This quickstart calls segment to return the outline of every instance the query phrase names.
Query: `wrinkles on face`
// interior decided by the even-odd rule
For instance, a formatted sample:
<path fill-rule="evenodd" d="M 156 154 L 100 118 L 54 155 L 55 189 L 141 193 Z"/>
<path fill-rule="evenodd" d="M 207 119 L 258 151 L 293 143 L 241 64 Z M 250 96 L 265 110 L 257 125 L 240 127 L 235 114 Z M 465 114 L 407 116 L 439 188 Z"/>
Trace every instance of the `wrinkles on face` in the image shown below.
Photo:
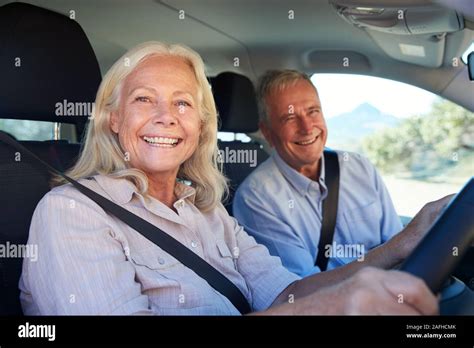
<path fill-rule="evenodd" d="M 269 125 L 262 125 L 262 130 L 266 138 L 276 150 L 282 159 L 294 169 L 307 176 L 313 178 L 318 175 L 319 161 L 322 155 L 327 138 L 327 129 L 318 94 L 314 86 L 305 80 L 301 80 L 280 90 L 275 90 L 267 96 L 266 101 L 269 113 Z"/>
<path fill-rule="evenodd" d="M 118 135 L 120 144 L 132 167 L 143 170 L 149 176 L 155 176 L 159 174 L 162 179 L 168 177 L 171 181 L 175 179 L 180 166 L 193 154 L 198 144 L 201 124 L 198 105 L 198 84 L 192 69 L 183 58 L 169 56 L 151 56 L 142 61 L 124 81 L 122 86 L 118 110 L 111 114 L 110 128 Z"/>

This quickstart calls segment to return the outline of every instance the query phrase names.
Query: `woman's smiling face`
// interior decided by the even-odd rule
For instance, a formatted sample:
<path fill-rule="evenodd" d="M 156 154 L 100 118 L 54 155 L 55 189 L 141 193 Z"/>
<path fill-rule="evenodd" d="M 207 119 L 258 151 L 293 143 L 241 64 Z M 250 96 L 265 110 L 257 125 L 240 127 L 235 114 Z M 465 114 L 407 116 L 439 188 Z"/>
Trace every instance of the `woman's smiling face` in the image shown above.
<path fill-rule="evenodd" d="M 117 134 L 126 159 L 130 161 L 131 167 L 144 171 L 148 176 L 163 175 L 172 175 L 176 176 L 181 164 L 191 157 L 198 145 L 201 126 L 201 121 L 199 111 L 198 84 L 191 66 L 182 58 L 171 56 L 150 56 L 140 63 L 124 81 L 120 93 L 119 109 L 111 113 L 110 126 L 113 132 Z"/>

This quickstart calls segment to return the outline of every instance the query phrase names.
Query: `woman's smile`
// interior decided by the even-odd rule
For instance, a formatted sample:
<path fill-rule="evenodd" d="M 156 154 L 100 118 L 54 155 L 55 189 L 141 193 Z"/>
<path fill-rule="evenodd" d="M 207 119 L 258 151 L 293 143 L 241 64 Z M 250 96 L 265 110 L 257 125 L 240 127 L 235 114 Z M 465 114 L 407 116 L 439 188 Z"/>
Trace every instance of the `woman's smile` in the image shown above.
<path fill-rule="evenodd" d="M 149 145 L 153 147 L 172 148 L 174 148 L 180 144 L 183 140 L 184 139 L 176 137 L 160 136 L 144 136 L 140 138 L 143 140 Z"/>

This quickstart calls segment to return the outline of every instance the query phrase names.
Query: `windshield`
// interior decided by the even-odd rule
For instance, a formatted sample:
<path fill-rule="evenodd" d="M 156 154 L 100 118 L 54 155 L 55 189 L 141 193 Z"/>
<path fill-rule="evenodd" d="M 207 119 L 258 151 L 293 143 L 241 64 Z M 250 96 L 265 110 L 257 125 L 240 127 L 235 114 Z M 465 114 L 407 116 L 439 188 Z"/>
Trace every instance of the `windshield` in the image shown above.
<path fill-rule="evenodd" d="M 362 153 L 378 168 L 391 195 L 399 215 L 411 217 L 427 202 L 458 191 L 474 172 L 474 114 L 467 110 L 451 102 L 419 88 L 395 81 L 367 76 L 343 74 L 313 74 L 312 80 L 318 90 L 327 123 L 329 133 L 327 146 L 336 149 Z"/>

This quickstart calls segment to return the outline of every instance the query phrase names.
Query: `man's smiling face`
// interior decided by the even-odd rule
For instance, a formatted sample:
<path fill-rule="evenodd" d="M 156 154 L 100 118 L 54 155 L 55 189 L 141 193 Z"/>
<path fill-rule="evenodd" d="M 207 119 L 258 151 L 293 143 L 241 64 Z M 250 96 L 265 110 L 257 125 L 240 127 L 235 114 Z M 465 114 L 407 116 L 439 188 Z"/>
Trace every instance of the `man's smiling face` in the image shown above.
<path fill-rule="evenodd" d="M 306 80 L 299 80 L 280 90 L 275 88 L 265 99 L 268 115 L 268 124 L 261 123 L 261 129 L 266 139 L 276 150 L 281 158 L 290 166 L 301 173 L 313 173 L 318 167 L 319 160 L 323 152 L 327 137 L 327 129 L 318 95 L 314 86 Z"/>

